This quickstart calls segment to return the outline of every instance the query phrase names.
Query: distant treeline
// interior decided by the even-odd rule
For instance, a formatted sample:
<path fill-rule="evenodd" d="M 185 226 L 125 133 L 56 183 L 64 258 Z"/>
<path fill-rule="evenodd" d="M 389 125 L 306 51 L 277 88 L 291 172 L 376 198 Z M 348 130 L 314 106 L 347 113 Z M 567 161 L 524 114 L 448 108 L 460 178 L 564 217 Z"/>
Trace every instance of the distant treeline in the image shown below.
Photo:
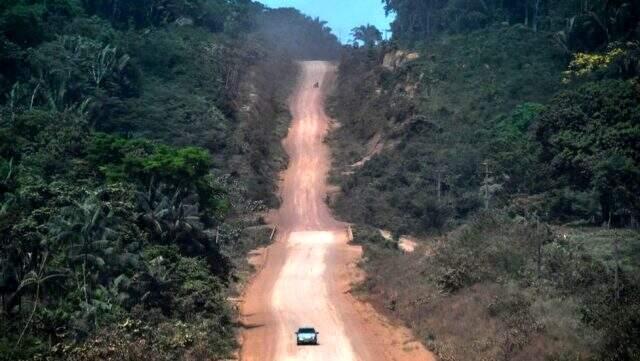
<path fill-rule="evenodd" d="M 575 50 L 595 50 L 604 48 L 608 43 L 618 40 L 624 41 L 639 35 L 638 21 L 640 17 L 640 2 L 624 0 L 619 1 L 581 0 L 554 1 L 546 0 L 482 0 L 478 1 L 458 0 L 383 0 L 387 13 L 394 12 L 397 16 L 392 25 L 395 39 L 408 42 L 424 40 L 442 32 L 457 33 L 480 29 L 495 24 L 521 24 L 535 31 L 540 30 L 558 32 L 569 48 Z"/>
<path fill-rule="evenodd" d="M 331 59 L 336 60 L 339 58 L 341 49 L 337 38 L 331 31 L 326 22 L 317 18 L 311 18 L 300 13 L 297 9 L 291 8 L 282 8 L 267 11 L 259 18 L 258 25 L 260 33 L 264 34 L 277 46 L 286 49 L 290 49 L 292 56 L 296 58 L 307 59 Z"/>

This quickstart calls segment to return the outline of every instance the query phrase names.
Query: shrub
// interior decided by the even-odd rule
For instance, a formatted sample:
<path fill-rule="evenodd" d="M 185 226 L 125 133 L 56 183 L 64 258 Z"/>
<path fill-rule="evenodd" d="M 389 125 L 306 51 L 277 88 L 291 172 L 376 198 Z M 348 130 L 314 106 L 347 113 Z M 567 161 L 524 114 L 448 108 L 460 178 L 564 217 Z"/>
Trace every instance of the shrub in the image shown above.
<path fill-rule="evenodd" d="M 94 165 L 99 165 L 109 181 L 115 181 L 127 179 L 133 175 L 140 183 L 145 184 L 152 180 L 169 184 L 175 187 L 192 186 L 204 178 L 208 174 L 211 163 L 210 155 L 206 150 L 194 147 L 175 148 L 140 139 L 129 140 L 121 137 L 104 134 L 98 134 L 93 137 L 88 149 L 88 158 Z"/>
<path fill-rule="evenodd" d="M 24 48 L 37 45 L 46 39 L 45 27 L 43 18 L 46 8 L 41 5 L 35 5 L 17 4 L 0 14 L 0 29 L 6 38 Z M 24 29 L 30 29 L 27 31 Z"/>

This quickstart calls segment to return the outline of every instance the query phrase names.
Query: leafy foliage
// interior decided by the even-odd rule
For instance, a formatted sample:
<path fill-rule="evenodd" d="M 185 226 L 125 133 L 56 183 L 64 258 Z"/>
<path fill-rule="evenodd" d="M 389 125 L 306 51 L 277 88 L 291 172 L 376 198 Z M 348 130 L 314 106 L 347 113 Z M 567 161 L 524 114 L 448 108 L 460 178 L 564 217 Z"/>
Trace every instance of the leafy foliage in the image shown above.
<path fill-rule="evenodd" d="M 335 53 L 340 46 L 323 23 L 294 12 L 273 16 L 274 12 L 253 1 L 203 0 L 118 1 L 104 0 L 10 0 L 0 2 L 0 300 L 0 360 L 34 359 L 63 360 L 128 359 L 172 360 L 227 359 L 235 349 L 234 312 L 228 300 L 238 281 L 246 254 L 256 242 L 242 229 L 258 224 L 256 213 L 264 210 L 264 202 L 274 203 L 275 174 L 285 162 L 279 145 L 289 118 L 283 105 L 295 75 L 289 53 L 304 58 L 313 50 L 293 41 L 283 48 L 274 45 L 279 39 L 265 29 L 280 20 L 292 28 L 279 27 L 277 31 L 304 34 L 303 40 L 314 39 Z"/>
<path fill-rule="evenodd" d="M 638 343 L 631 338 L 636 334 L 634 322 L 637 310 L 637 278 L 633 274 L 637 269 L 619 272 L 620 297 L 615 301 L 614 268 L 592 253 L 586 244 L 576 241 L 572 233 L 577 230 L 558 229 L 530 219 L 512 219 L 504 212 L 479 213 L 463 227 L 442 237 L 435 237 L 419 242 L 414 252 L 407 254 L 393 248 L 380 247 L 379 232 L 364 225 L 354 227 L 354 241 L 363 244 L 366 253 L 364 267 L 369 276 L 362 286 L 372 296 L 372 302 L 381 309 L 405 321 L 439 357 L 446 359 L 461 359 L 469 357 L 482 357 L 536 360 L 541 358 L 586 360 L 597 359 L 634 359 Z M 631 231 L 625 238 L 613 230 L 605 230 L 606 234 L 617 238 L 627 247 L 636 243 L 637 232 Z"/>
<path fill-rule="evenodd" d="M 637 84 L 628 81 L 611 80 L 602 82 L 585 84 L 576 91 L 561 93 L 552 101 L 550 107 L 541 114 L 537 129 L 537 137 L 542 145 L 542 160 L 551 164 L 550 172 L 562 182 L 563 180 L 579 190 L 594 190 L 597 194 L 601 207 L 600 219 L 604 221 L 610 220 L 613 215 L 620 224 L 620 217 L 637 217 L 639 210 L 637 202 L 637 186 L 640 182 L 639 173 L 640 166 L 638 156 L 640 113 Z"/>
<path fill-rule="evenodd" d="M 368 279 L 362 285 L 379 309 L 404 320 L 441 359 L 586 360 L 606 359 L 633 360 L 638 358 L 637 324 L 638 284 L 637 272 L 639 155 L 638 116 L 639 7 L 633 1 L 455 1 L 389 0 L 382 3 L 395 15 L 393 40 L 368 49 L 350 48 L 343 55 L 331 110 L 341 125 L 331 135 L 337 168 L 332 177 L 342 191 L 331 199 L 333 208 L 347 221 L 357 223 L 354 240 L 363 244 Z M 412 235 L 418 241 L 414 253 L 405 253 L 383 245 L 377 229 L 388 229 L 395 235 Z"/>
<path fill-rule="evenodd" d="M 352 29 L 351 34 L 356 45 L 362 42 L 366 47 L 370 47 L 374 46 L 379 43 L 382 39 L 382 34 L 374 25 L 367 24 Z"/>
<path fill-rule="evenodd" d="M 177 149 L 164 145 L 155 144 L 146 140 L 130 140 L 102 133 L 97 133 L 88 147 L 88 158 L 94 165 L 100 165 L 106 177 L 112 181 L 121 181 L 132 177 L 142 184 L 148 184 L 151 180 L 168 184 L 176 188 L 186 184 L 195 184 L 208 174 L 211 163 L 211 157 L 206 150 L 193 147 L 189 147 Z"/>
<path fill-rule="evenodd" d="M 478 1 L 420 0 L 383 0 L 387 13 L 396 13 L 396 18 L 392 25 L 395 38 L 402 41 L 412 43 L 426 37 L 431 38 L 442 33 L 465 33 L 497 24 L 520 24 L 535 31 L 541 30 L 555 32 L 556 40 L 566 48 L 580 51 L 601 49 L 613 41 L 625 41 L 637 37 L 637 25 L 640 18 L 640 8 L 635 1 L 621 1 L 611 2 L 603 1 L 589 2 L 578 0 L 558 1 L 554 2 L 538 0 Z"/>
<path fill-rule="evenodd" d="M 544 36 L 517 28 L 481 30 L 472 34 L 447 37 L 445 41 L 430 44 L 423 57 L 393 72 L 379 67 L 381 56 L 370 58 L 369 50 L 357 49 L 344 56 L 340 68 L 340 77 L 333 107 L 335 116 L 340 120 L 349 119 L 333 136 L 338 150 L 335 156 L 344 167 L 338 171 L 356 171 L 353 176 L 341 177 L 342 194 L 336 198 L 335 207 L 339 213 L 356 221 L 402 232 L 419 232 L 442 231 L 479 209 L 485 202 L 486 190 L 492 190 L 492 204 L 501 204 L 506 193 L 530 191 L 538 186 L 544 169 L 539 162 L 539 146 L 532 141 L 533 135 L 530 130 L 553 91 L 561 86 L 562 62 L 557 52 Z M 369 155 L 371 142 L 377 140 L 384 151 L 374 155 L 359 168 L 352 166 Z M 376 51 L 392 55 L 395 50 L 383 47 Z M 368 145 L 360 147 L 352 143 Z"/>

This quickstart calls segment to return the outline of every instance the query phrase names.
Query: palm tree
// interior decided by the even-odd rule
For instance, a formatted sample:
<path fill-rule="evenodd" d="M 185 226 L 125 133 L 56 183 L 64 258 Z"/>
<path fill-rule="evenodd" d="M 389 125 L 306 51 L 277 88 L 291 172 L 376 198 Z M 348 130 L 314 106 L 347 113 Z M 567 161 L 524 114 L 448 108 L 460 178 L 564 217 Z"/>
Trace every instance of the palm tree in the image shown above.
<path fill-rule="evenodd" d="M 0 197 L 5 193 L 9 191 L 10 189 L 10 185 L 13 174 L 14 167 L 13 162 L 13 158 L 11 158 L 8 163 L 5 164 L 7 165 L 3 165 L 6 169 L 2 170 L 0 167 L 0 171 L 2 171 L 6 173 L 7 174 L 0 174 Z M 2 165 L 1 162 L 0 165 Z"/>
<path fill-rule="evenodd" d="M 200 211 L 197 204 L 191 204 L 186 200 L 190 198 L 185 190 L 180 188 L 176 189 L 171 196 L 164 194 L 166 188 L 161 185 L 157 187 L 150 186 L 147 192 L 143 193 L 138 193 L 138 203 L 141 210 L 139 218 L 143 224 L 153 232 L 156 237 L 165 243 L 170 243 L 179 241 L 183 241 L 187 238 L 195 242 L 195 237 L 187 237 L 194 232 L 198 232 L 203 230 L 203 226 L 200 220 Z M 197 248 L 201 245 L 194 244 Z"/>
<path fill-rule="evenodd" d="M 51 228 L 56 233 L 59 240 L 68 242 L 68 252 L 69 260 L 80 263 L 82 268 L 82 291 L 85 303 L 89 303 L 89 288 L 87 280 L 87 275 L 91 268 L 99 270 L 105 266 L 105 257 L 112 252 L 111 241 L 117 233 L 112 227 L 115 220 L 111 211 L 105 213 L 105 207 L 93 194 L 82 202 L 63 209 L 61 216 L 57 218 Z"/>
<path fill-rule="evenodd" d="M 169 202 L 169 198 L 163 195 L 161 190 L 153 185 L 154 181 L 152 179 L 146 192 L 136 192 L 139 210 L 138 218 L 142 224 L 148 228 L 156 238 L 161 239 L 163 238 L 163 225 L 162 221 L 168 213 L 170 207 Z"/>
<path fill-rule="evenodd" d="M 18 339 L 16 348 L 19 346 L 32 321 L 40 302 L 41 290 L 44 283 L 56 277 L 63 277 L 64 273 L 49 273 L 46 267 L 48 258 L 48 252 L 45 252 L 39 268 L 37 270 L 33 270 L 26 274 L 24 278 L 20 283 L 16 292 L 17 293 L 21 292 L 24 288 L 31 286 L 35 286 L 35 293 L 33 297 L 33 305 L 32 310 Z"/>
<path fill-rule="evenodd" d="M 382 34 L 374 25 L 367 24 L 366 26 L 364 25 L 359 26 L 352 29 L 351 34 L 354 40 L 354 46 L 357 46 L 361 41 L 367 47 L 373 47 L 379 43 L 382 39 Z"/>

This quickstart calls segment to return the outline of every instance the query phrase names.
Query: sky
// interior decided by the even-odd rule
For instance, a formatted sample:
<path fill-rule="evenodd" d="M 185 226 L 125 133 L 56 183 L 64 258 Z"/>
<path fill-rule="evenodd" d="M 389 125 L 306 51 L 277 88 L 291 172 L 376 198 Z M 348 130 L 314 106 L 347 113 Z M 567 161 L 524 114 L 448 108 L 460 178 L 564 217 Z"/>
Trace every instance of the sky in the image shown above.
<path fill-rule="evenodd" d="M 318 17 L 328 22 L 328 26 L 332 28 L 334 33 L 338 36 L 343 43 L 349 42 L 351 39 L 350 33 L 351 29 L 360 25 L 370 24 L 374 25 L 382 32 L 384 37 L 392 35 L 384 32 L 390 28 L 389 24 L 394 18 L 385 16 L 383 4 L 381 0 L 258 0 L 271 8 L 286 7 L 293 7 L 312 17 Z"/>

